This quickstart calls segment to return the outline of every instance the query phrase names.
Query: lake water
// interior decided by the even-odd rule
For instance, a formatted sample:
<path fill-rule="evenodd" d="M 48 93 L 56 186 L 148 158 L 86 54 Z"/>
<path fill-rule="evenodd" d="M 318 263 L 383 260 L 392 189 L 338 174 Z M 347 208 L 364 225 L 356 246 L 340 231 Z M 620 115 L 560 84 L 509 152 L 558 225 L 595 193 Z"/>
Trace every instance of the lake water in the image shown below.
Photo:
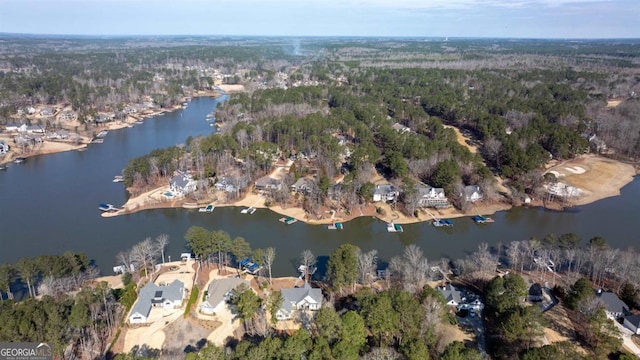
<path fill-rule="evenodd" d="M 152 150 L 183 143 L 187 137 L 210 133 L 214 130 L 204 119 L 224 99 L 195 98 L 186 109 L 158 116 L 132 128 L 109 132 L 104 143 L 91 145 L 84 153 L 75 151 L 32 158 L 22 165 L 11 164 L 8 170 L 0 172 L 0 263 L 15 263 L 19 258 L 61 253 L 67 250 L 86 253 L 107 274 L 111 273 L 117 253 L 146 238 L 165 233 L 171 236 L 166 254 L 175 260 L 185 249 L 184 234 L 189 227 L 195 225 L 228 232 L 232 237 L 243 236 L 254 248 L 272 246 L 277 254 L 273 269 L 275 276 L 295 276 L 300 253 L 308 248 L 322 261 L 340 244 L 350 242 L 364 250 L 377 249 L 381 260 L 386 261 L 402 252 L 403 246 L 414 243 L 420 246 L 431 261 L 443 257 L 458 258 L 475 249 L 481 241 L 492 245 L 549 234 L 577 233 L 586 242 L 590 237 L 603 236 L 611 246 L 623 248 L 637 245 L 639 238 L 635 223 L 640 212 L 640 182 L 637 178 L 622 190 L 622 196 L 607 199 L 563 212 L 556 212 L 539 209 L 519 208 L 495 214 L 493 224 L 477 225 L 467 218 L 455 220 L 454 228 L 435 228 L 429 223 L 404 225 L 404 233 L 387 233 L 385 223 L 373 218 L 359 218 L 346 223 L 343 231 L 328 231 L 325 226 L 312 226 L 299 222 L 288 226 L 279 221 L 280 215 L 260 208 L 254 215 L 241 214 L 239 208 L 217 208 L 210 214 L 180 209 L 163 209 L 110 218 L 101 218 L 98 203 L 123 204 L 127 198 L 123 183 L 112 183 L 113 177 L 121 172 L 131 158 L 146 154 Z"/>

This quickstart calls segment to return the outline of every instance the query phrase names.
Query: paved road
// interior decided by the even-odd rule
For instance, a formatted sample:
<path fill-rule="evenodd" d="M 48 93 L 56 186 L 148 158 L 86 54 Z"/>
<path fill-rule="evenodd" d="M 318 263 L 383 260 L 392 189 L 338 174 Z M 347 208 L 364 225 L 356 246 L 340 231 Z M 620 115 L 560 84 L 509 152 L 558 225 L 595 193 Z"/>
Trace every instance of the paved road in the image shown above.
<path fill-rule="evenodd" d="M 640 359 L 640 349 L 631 339 L 632 331 L 628 329 L 616 321 L 614 321 L 615 325 L 619 329 L 623 342 L 623 346 L 629 351 L 634 354 Z"/>
<path fill-rule="evenodd" d="M 485 326 L 480 313 L 473 317 L 469 315 L 465 317 L 458 317 L 458 323 L 464 326 L 472 328 L 474 332 L 476 337 L 476 341 L 478 345 L 478 349 L 484 359 L 488 359 L 488 355 L 486 351 Z"/>

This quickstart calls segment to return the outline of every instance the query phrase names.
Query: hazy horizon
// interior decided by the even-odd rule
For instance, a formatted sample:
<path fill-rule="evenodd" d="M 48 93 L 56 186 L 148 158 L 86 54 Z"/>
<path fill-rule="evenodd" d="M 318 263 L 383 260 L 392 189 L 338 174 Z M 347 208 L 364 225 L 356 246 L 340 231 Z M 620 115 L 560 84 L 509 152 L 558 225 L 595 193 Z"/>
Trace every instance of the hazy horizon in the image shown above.
<path fill-rule="evenodd" d="M 203 0 L 170 1 L 166 0 L 0 0 L 0 33 L 97 37 L 102 36 L 223 36 L 350 37 L 479 38 L 530 39 L 629 39 L 640 38 L 640 0 L 397 0 L 393 1 L 383 0 L 308 0 L 302 3 L 294 0 L 221 0 L 214 2 Z"/>

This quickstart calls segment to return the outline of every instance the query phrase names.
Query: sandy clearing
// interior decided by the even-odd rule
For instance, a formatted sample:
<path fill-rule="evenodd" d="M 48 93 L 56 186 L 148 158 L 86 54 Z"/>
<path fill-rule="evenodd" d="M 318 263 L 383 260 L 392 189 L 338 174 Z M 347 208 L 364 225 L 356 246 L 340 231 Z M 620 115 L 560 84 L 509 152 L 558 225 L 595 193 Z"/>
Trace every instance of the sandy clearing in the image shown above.
<path fill-rule="evenodd" d="M 0 156 L 0 164 L 12 162 L 16 157 L 25 157 L 27 158 L 35 156 L 50 154 L 75 150 L 82 148 L 86 148 L 89 141 L 89 138 L 83 138 L 82 144 L 78 144 L 70 142 L 54 141 L 44 140 L 43 143 L 36 145 L 28 151 L 25 152 L 21 151 L 20 147 L 15 145 L 13 141 L 14 136 L 18 135 L 17 133 L 15 134 L 4 134 L 0 135 L 0 139 L 10 146 L 10 151 L 6 154 Z"/>
<path fill-rule="evenodd" d="M 233 93 L 244 92 L 245 90 L 244 86 L 240 84 L 223 84 L 216 86 L 227 93 Z"/>
<path fill-rule="evenodd" d="M 144 344 L 148 345 L 150 348 L 161 349 L 165 340 L 164 328 L 168 325 L 182 316 L 184 311 L 183 309 L 174 309 L 152 308 L 149 317 L 150 326 L 132 327 L 127 330 L 124 341 L 123 352 L 128 353 L 136 345 L 140 346 Z"/>
<path fill-rule="evenodd" d="M 572 167 L 566 167 L 564 168 L 574 174 L 582 174 L 586 172 L 587 171 L 583 168 L 579 166 L 576 166 Z"/>
<path fill-rule="evenodd" d="M 477 147 L 466 142 L 471 140 L 462 134 L 458 128 L 450 125 L 443 125 L 443 127 L 453 129 L 456 135 L 456 140 L 457 138 L 458 143 L 464 146 L 472 153 L 477 153 L 478 151 Z"/>
<path fill-rule="evenodd" d="M 635 168 L 631 165 L 599 156 L 595 155 L 587 155 L 561 163 L 552 167 L 548 171 L 558 172 L 559 176 L 563 176 L 563 182 L 582 190 L 582 195 L 573 201 L 575 205 L 584 205 L 609 197 L 620 195 L 620 189 L 632 181 L 636 173 Z"/>
<path fill-rule="evenodd" d="M 619 99 L 609 99 L 611 100 L 607 100 L 607 107 L 616 107 L 621 104 L 623 100 Z"/>

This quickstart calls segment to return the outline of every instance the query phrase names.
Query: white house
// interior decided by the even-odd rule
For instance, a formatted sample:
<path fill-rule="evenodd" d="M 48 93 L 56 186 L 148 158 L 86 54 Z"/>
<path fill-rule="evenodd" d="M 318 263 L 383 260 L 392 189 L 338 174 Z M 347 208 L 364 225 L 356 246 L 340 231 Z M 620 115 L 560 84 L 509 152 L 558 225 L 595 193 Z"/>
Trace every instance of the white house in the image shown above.
<path fill-rule="evenodd" d="M 435 188 L 427 185 L 423 185 L 418 187 L 418 207 L 433 207 L 437 208 L 448 207 L 451 205 L 445 195 L 444 188 Z"/>
<path fill-rule="evenodd" d="M 276 311 L 276 318 L 279 320 L 291 319 L 293 314 L 297 310 L 319 310 L 322 305 L 323 298 L 321 289 L 317 288 L 312 288 L 307 282 L 302 287 L 298 288 L 286 289 L 281 289 L 283 300 L 281 307 Z"/>
<path fill-rule="evenodd" d="M 25 124 L 8 124 L 5 126 L 5 130 L 8 132 L 25 132 L 27 129 L 27 125 Z"/>
<path fill-rule="evenodd" d="M 639 335 L 640 335 L 640 315 L 629 315 L 631 316 L 626 316 L 624 319 L 624 326 L 633 331 L 634 334 Z"/>
<path fill-rule="evenodd" d="M 250 287 L 250 283 L 246 280 L 238 278 L 226 278 L 224 279 L 213 280 L 209 285 L 207 291 L 206 299 L 200 306 L 200 312 L 204 314 L 211 315 L 220 312 L 224 307 L 227 301 L 229 300 L 231 291 L 243 283 Z"/>
<path fill-rule="evenodd" d="M 132 324 L 138 324 L 147 323 L 152 307 L 159 307 L 167 309 L 172 309 L 181 307 L 185 294 L 184 284 L 180 280 L 175 280 L 166 286 L 161 286 L 151 283 L 146 284 L 140 291 L 138 298 L 129 315 L 129 322 Z"/>
<path fill-rule="evenodd" d="M 303 178 L 299 178 L 295 183 L 291 185 L 291 191 L 293 192 L 307 194 L 311 193 L 312 190 L 314 186 L 314 181 L 311 179 Z"/>
<path fill-rule="evenodd" d="M 373 195 L 373 201 L 376 202 L 384 201 L 385 202 L 395 201 L 399 193 L 394 185 L 388 184 L 383 184 L 381 185 L 376 185 Z"/>
<path fill-rule="evenodd" d="M 603 292 L 599 289 L 597 293 L 597 298 L 603 305 L 605 309 L 607 316 L 608 317 L 614 320 L 616 320 L 624 316 L 629 314 L 629 307 L 612 292 Z"/>
<path fill-rule="evenodd" d="M 462 196 L 464 196 L 465 200 L 469 202 L 475 202 L 480 200 L 484 197 L 483 196 L 481 189 L 478 185 L 470 185 L 464 187 Z"/>
<path fill-rule="evenodd" d="M 197 182 L 193 179 L 191 175 L 185 173 L 177 172 L 177 174 L 173 176 L 170 180 L 170 189 L 174 194 L 176 196 L 183 196 L 192 192 L 196 190 L 197 186 Z"/>
<path fill-rule="evenodd" d="M 462 300 L 461 292 L 454 287 L 450 283 L 449 285 L 437 287 L 437 290 L 445 297 L 446 305 L 453 306 L 457 306 L 461 304 Z"/>

